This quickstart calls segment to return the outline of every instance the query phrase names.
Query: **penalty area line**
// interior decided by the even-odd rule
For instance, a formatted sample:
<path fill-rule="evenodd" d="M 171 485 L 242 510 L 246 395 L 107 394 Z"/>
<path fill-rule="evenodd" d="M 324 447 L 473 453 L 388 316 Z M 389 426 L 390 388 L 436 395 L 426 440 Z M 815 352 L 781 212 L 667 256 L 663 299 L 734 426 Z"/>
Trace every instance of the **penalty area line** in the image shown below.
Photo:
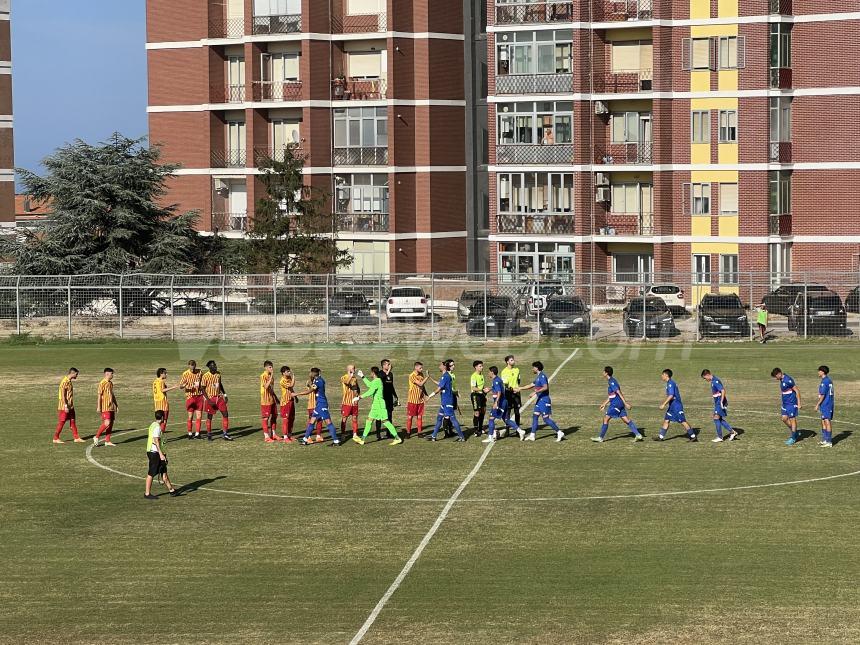
<path fill-rule="evenodd" d="M 391 598 L 401 585 L 445 520 L 463 492 L 478 472 L 486 460 L 495 443 L 489 443 L 473 468 L 450 497 L 434 522 L 398 575 L 377 603 L 364 623 L 352 639 L 349 645 L 356 645 L 361 642 Z M 563 361 L 549 377 L 550 382 L 577 354 L 580 348 L 577 348 Z M 533 394 L 520 408 L 522 410 L 528 407 L 537 397 Z"/>

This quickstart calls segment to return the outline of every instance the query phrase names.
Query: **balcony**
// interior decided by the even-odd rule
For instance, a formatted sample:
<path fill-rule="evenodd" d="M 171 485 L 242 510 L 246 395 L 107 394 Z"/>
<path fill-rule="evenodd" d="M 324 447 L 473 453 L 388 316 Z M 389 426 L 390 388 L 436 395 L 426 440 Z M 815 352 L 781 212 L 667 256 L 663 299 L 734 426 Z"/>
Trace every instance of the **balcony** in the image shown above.
<path fill-rule="evenodd" d="M 387 78 L 367 79 L 350 78 L 348 79 L 336 79 L 332 81 L 332 100 L 377 100 L 387 98 Z"/>
<path fill-rule="evenodd" d="M 212 151 L 211 156 L 211 168 L 242 168 L 246 167 L 247 159 L 247 154 L 245 149 L 237 149 L 236 150 L 216 151 Z"/>
<path fill-rule="evenodd" d="M 243 233 L 247 231 L 248 225 L 248 218 L 247 213 L 212 212 L 212 223 L 211 227 L 214 232 L 239 232 Z"/>
<path fill-rule="evenodd" d="M 554 164 L 573 164 L 574 149 L 572 144 L 553 144 L 541 145 L 519 144 L 501 144 L 496 147 L 497 164 L 531 164 L 535 165 Z"/>
<path fill-rule="evenodd" d="M 254 96 L 254 100 L 262 102 L 297 101 L 301 100 L 302 96 L 302 80 L 296 80 L 294 81 L 255 81 L 253 85 Z"/>
<path fill-rule="evenodd" d="M 244 103 L 246 96 L 246 89 L 244 84 L 229 84 L 222 86 L 213 86 L 210 91 L 210 101 L 215 104 Z"/>
<path fill-rule="evenodd" d="M 244 37 L 245 28 L 243 18 L 230 18 L 228 19 L 217 19 L 209 21 L 209 38 L 223 38 L 236 39 Z"/>
<path fill-rule="evenodd" d="M 649 165 L 653 163 L 653 146 L 652 142 L 633 142 L 627 143 L 610 144 L 605 146 L 595 148 L 595 163 L 606 165 Z"/>
<path fill-rule="evenodd" d="M 573 2 L 496 2 L 495 25 L 530 24 L 560 22 L 573 22 Z"/>
<path fill-rule="evenodd" d="M 613 22 L 651 20 L 653 17 L 653 4 L 652 0 L 602 0 L 595 8 L 595 20 L 600 21 Z"/>
<path fill-rule="evenodd" d="M 785 67 L 781 68 L 770 68 L 770 89 L 792 89 L 792 68 Z"/>
<path fill-rule="evenodd" d="M 498 232 L 504 234 L 548 235 L 573 234 L 575 227 L 572 213 L 554 214 L 531 213 L 527 214 L 517 213 L 499 213 L 498 218 Z"/>
<path fill-rule="evenodd" d="M 342 147 L 340 148 L 334 148 L 333 157 L 333 164 L 337 166 L 375 166 L 388 164 L 388 147 Z"/>
<path fill-rule="evenodd" d="M 496 95 L 553 94 L 573 93 L 573 75 L 569 73 L 559 74 L 499 75 L 496 79 Z"/>
<path fill-rule="evenodd" d="M 621 70 L 605 74 L 601 77 L 599 74 L 595 75 L 596 91 L 604 93 L 635 93 L 652 91 L 652 77 L 653 73 L 651 69 L 644 69 L 642 70 Z"/>
<path fill-rule="evenodd" d="M 769 161 L 772 163 L 792 163 L 792 142 L 771 142 L 769 146 Z"/>
<path fill-rule="evenodd" d="M 597 229 L 595 234 L 605 236 L 614 236 L 618 235 L 627 236 L 633 235 L 646 236 L 653 236 L 655 232 L 653 213 L 620 213 L 610 212 L 606 214 L 606 225 Z"/>
<path fill-rule="evenodd" d="M 357 233 L 385 233 L 389 232 L 389 213 L 337 213 L 337 223 L 339 232 Z"/>
<path fill-rule="evenodd" d="M 789 15 L 793 14 L 792 0 L 769 0 L 769 14 Z"/>
<path fill-rule="evenodd" d="M 771 214 L 769 217 L 769 236 L 775 236 L 786 237 L 792 235 L 792 214 Z"/>
<path fill-rule="evenodd" d="M 257 35 L 284 34 L 301 32 L 302 26 L 301 14 L 289 14 L 285 15 L 253 16 L 252 24 L 252 34 Z"/>
<path fill-rule="evenodd" d="M 288 150 L 292 151 L 292 157 L 295 159 L 306 160 L 306 154 L 303 148 L 298 145 L 292 145 L 288 147 L 284 146 L 275 147 L 271 146 L 255 147 L 253 150 L 253 159 L 255 167 L 259 167 L 265 162 L 270 159 L 278 162 L 284 162 L 288 156 Z"/>
<path fill-rule="evenodd" d="M 340 18 L 333 18 L 332 23 L 332 33 L 337 34 L 370 33 L 387 31 L 387 13 L 345 15 Z"/>

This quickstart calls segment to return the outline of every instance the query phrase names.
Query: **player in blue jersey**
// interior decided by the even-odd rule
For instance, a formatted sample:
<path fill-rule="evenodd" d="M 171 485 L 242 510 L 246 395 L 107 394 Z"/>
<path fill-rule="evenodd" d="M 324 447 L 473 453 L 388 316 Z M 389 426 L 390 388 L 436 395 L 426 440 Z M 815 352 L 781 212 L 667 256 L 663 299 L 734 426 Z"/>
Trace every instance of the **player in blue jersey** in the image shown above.
<path fill-rule="evenodd" d="M 627 409 L 633 408 L 625 399 L 618 382 L 613 375 L 615 370 L 610 366 L 605 366 L 603 376 L 607 380 L 608 392 L 608 398 L 600 405 L 600 410 L 605 413 L 599 436 L 593 437 L 592 441 L 599 443 L 604 442 L 610 420 L 614 418 L 620 418 L 628 427 L 634 435 L 634 441 L 643 441 L 644 437 L 627 414 Z"/>
<path fill-rule="evenodd" d="M 674 422 L 679 423 L 683 426 L 686 431 L 686 436 L 690 442 L 696 442 L 697 438 L 696 433 L 687 422 L 679 389 L 677 384 L 673 379 L 673 373 L 671 369 L 664 369 L 661 375 L 662 380 L 666 383 L 665 389 L 666 397 L 659 409 L 666 411 L 659 435 L 654 438 L 655 441 L 663 441 L 669 428 L 670 423 Z"/>
<path fill-rule="evenodd" d="M 305 433 L 300 442 L 301 445 L 309 445 L 312 443 L 309 439 L 318 421 L 320 421 L 326 425 L 332 440 L 331 446 L 339 446 L 340 443 L 336 429 L 331 419 L 325 388 L 326 384 L 322 376 L 319 368 L 314 367 L 310 371 L 310 376 L 311 382 L 310 389 L 314 391 L 316 396 L 315 401 L 315 407 L 311 414 Z"/>
<path fill-rule="evenodd" d="M 779 382 L 781 395 L 781 417 L 782 421 L 790 431 L 790 437 L 784 442 L 789 446 L 793 445 L 799 441 L 800 437 L 800 433 L 797 428 L 797 419 L 801 405 L 801 399 L 799 391 L 794 380 L 790 376 L 785 374 L 778 366 L 771 371 L 771 376 Z"/>
<path fill-rule="evenodd" d="M 488 424 L 487 436 L 481 443 L 491 443 L 495 441 L 499 438 L 499 434 L 495 430 L 496 423 L 499 423 L 510 428 L 519 434 L 524 435 L 524 431 L 519 428 L 516 423 L 508 414 L 509 397 L 506 395 L 504 382 L 499 375 L 498 367 L 492 365 L 489 369 L 491 377 L 489 392 L 490 398 L 490 416 Z"/>
<path fill-rule="evenodd" d="M 456 442 L 465 442 L 466 440 L 461 427 L 456 417 L 455 410 L 455 402 L 453 390 L 452 372 L 454 368 L 454 361 L 450 359 L 443 362 L 440 366 L 441 377 L 438 382 L 437 389 L 426 397 L 426 401 L 436 395 L 440 395 L 440 409 L 437 416 L 437 420 L 433 431 L 428 440 L 432 441 L 436 441 L 436 437 L 443 424 L 446 419 L 450 420 L 458 437 Z"/>
<path fill-rule="evenodd" d="M 818 368 L 818 374 L 820 378 L 818 401 L 816 405 L 816 410 L 821 414 L 822 434 L 822 441 L 818 444 L 822 447 L 833 447 L 832 434 L 832 423 L 834 412 L 835 396 L 833 382 L 829 375 L 829 366 L 823 365 Z"/>
<path fill-rule="evenodd" d="M 716 436 L 711 442 L 718 443 L 723 441 L 723 428 L 730 432 L 726 440 L 730 441 L 734 440 L 738 434 L 727 421 L 728 411 L 728 401 L 725 386 L 719 377 L 711 373 L 709 369 L 704 369 L 701 373 L 701 377 L 710 384 L 713 403 L 713 420 L 716 432 Z"/>
<path fill-rule="evenodd" d="M 540 419 L 556 433 L 556 441 L 560 442 L 565 439 L 565 434 L 558 426 L 552 418 L 552 408 L 549 387 L 549 379 L 545 373 L 543 363 L 535 360 L 532 364 L 532 369 L 535 379 L 531 385 L 515 388 L 515 392 L 533 389 L 535 393 L 535 401 L 533 411 L 531 432 L 527 435 L 523 430 L 518 430 L 521 441 L 535 441 Z"/>

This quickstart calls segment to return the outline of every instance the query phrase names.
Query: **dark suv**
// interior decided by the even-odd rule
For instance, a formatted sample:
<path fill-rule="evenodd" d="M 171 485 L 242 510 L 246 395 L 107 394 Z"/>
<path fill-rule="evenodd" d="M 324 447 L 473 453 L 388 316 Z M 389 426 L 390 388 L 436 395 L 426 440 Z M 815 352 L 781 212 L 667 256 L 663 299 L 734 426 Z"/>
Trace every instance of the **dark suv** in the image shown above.
<path fill-rule="evenodd" d="M 831 291 L 824 292 L 808 292 L 804 303 L 804 294 L 797 295 L 794 304 L 789 308 L 788 317 L 788 328 L 800 335 L 805 333 L 820 335 L 841 335 L 845 333 L 847 328 L 847 316 L 845 308 L 839 295 Z"/>
<path fill-rule="evenodd" d="M 657 297 L 649 297 L 645 298 L 637 298 L 629 301 L 623 311 L 623 325 L 625 334 L 629 337 L 668 337 L 677 335 L 678 331 L 675 325 L 673 316 L 664 300 Z"/>
<path fill-rule="evenodd" d="M 807 292 L 820 291 L 828 291 L 827 286 L 811 284 L 807 285 L 801 284 L 785 284 L 778 287 L 764 296 L 761 302 L 767 306 L 768 313 L 788 316 L 788 311 L 795 301 L 798 295 L 803 293 L 805 288 Z"/>
<path fill-rule="evenodd" d="M 540 319 L 540 334 L 545 335 L 561 336 L 566 335 L 589 335 L 591 327 L 591 317 L 588 308 L 579 296 L 566 296 L 562 297 L 551 297 Z"/>
<path fill-rule="evenodd" d="M 488 296 L 485 302 L 483 298 L 476 301 L 471 307 L 466 323 L 466 331 L 468 335 L 482 335 L 486 334 L 499 336 L 514 334 L 519 328 L 519 314 L 517 306 L 511 298 L 506 296 Z"/>
<path fill-rule="evenodd" d="M 484 301 L 484 290 L 463 290 L 457 301 L 457 317 L 459 322 L 464 322 L 468 319 L 471 308 L 478 300 Z"/>
<path fill-rule="evenodd" d="M 698 323 L 700 337 L 723 335 L 730 336 L 748 336 L 750 332 L 748 316 L 738 295 L 734 294 L 705 294 L 698 306 Z"/>
<path fill-rule="evenodd" d="M 352 325 L 369 324 L 375 320 L 371 317 L 370 304 L 365 295 L 359 292 L 341 292 L 333 295 L 330 299 L 328 317 L 331 326 L 344 325 Z"/>

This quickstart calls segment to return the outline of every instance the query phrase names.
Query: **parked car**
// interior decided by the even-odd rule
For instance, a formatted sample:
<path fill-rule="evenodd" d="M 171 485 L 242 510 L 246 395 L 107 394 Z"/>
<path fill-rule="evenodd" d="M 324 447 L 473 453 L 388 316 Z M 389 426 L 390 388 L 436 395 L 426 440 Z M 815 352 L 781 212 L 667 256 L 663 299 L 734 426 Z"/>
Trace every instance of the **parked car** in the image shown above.
<path fill-rule="evenodd" d="M 482 335 L 486 334 L 499 336 L 510 335 L 518 330 L 520 325 L 520 318 L 517 306 L 511 298 L 506 296 L 488 296 L 486 300 L 486 306 L 483 298 L 475 302 L 471 308 L 466 323 L 466 331 L 468 335 Z"/>
<path fill-rule="evenodd" d="M 464 290 L 460 295 L 457 301 L 457 314 L 458 322 L 465 322 L 468 318 L 471 308 L 479 299 L 483 301 L 484 295 L 484 291 L 480 290 Z"/>
<path fill-rule="evenodd" d="M 698 306 L 698 325 L 701 337 L 722 335 L 731 336 L 748 336 L 750 332 L 748 315 L 738 295 L 734 294 L 705 294 Z"/>
<path fill-rule="evenodd" d="M 788 330 L 796 331 L 799 335 L 804 333 L 820 335 L 835 334 L 843 334 L 847 328 L 847 316 L 845 308 L 839 295 L 832 291 L 820 292 L 807 292 L 805 299 L 803 292 L 797 295 L 795 301 L 790 307 L 788 313 Z"/>
<path fill-rule="evenodd" d="M 678 313 L 682 314 L 686 313 L 684 292 L 682 288 L 674 284 L 654 284 L 645 289 L 643 295 L 647 297 L 653 296 L 661 298 L 667 305 L 670 311 L 676 314 Z"/>
<path fill-rule="evenodd" d="M 860 313 L 860 287 L 854 287 L 847 296 L 845 300 L 845 307 L 848 312 L 855 313 Z"/>
<path fill-rule="evenodd" d="M 828 291 L 827 286 L 812 284 L 807 285 L 799 284 L 785 284 L 778 287 L 764 296 L 761 302 L 767 306 L 769 314 L 788 315 L 788 310 L 795 301 L 798 294 L 802 294 L 805 288 L 807 292 L 816 291 Z"/>
<path fill-rule="evenodd" d="M 540 333 L 544 335 L 556 336 L 589 335 L 591 328 L 591 318 L 590 311 L 579 296 L 563 296 L 550 298 L 540 320 Z"/>
<path fill-rule="evenodd" d="M 667 337 L 676 335 L 678 331 L 675 325 L 673 316 L 664 300 L 657 297 L 641 297 L 629 301 L 623 310 L 623 325 L 625 333 L 628 337 Z"/>
<path fill-rule="evenodd" d="M 537 316 L 539 312 L 543 312 L 546 308 L 548 298 L 567 295 L 567 289 L 564 283 L 560 281 L 532 281 L 518 291 L 518 306 L 523 316 Z"/>
<path fill-rule="evenodd" d="M 395 319 L 411 319 L 413 320 L 426 318 L 428 314 L 428 298 L 421 288 L 413 287 L 394 287 L 388 295 L 386 302 L 386 312 L 388 320 Z"/>
<path fill-rule="evenodd" d="M 371 315 L 370 303 L 364 294 L 357 292 L 342 292 L 333 295 L 330 299 L 329 304 L 328 320 L 330 325 L 351 325 L 370 324 L 374 320 Z"/>

